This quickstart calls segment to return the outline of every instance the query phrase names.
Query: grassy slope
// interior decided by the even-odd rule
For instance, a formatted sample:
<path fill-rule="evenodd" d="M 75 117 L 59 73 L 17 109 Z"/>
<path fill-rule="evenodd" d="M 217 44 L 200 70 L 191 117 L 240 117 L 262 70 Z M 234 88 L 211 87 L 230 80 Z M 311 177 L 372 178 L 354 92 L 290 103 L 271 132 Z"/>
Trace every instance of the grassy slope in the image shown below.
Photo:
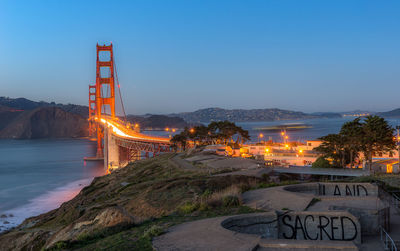
<path fill-rule="evenodd" d="M 205 193 L 211 193 L 222 190 L 234 184 L 239 184 L 247 188 L 262 180 L 253 177 L 239 176 L 213 177 L 203 172 L 184 170 L 171 164 L 169 160 L 174 154 L 166 154 L 159 157 L 134 163 L 111 174 L 95 179 L 90 186 L 86 187 L 73 199 L 63 204 L 60 208 L 39 216 L 28 219 L 22 225 L 19 230 L 14 230 L 0 237 L 0 248 L 6 249 L 23 248 L 37 250 L 42 249 L 49 240 L 54 237 L 56 233 L 63 229 L 68 229 L 80 222 L 92 220 L 107 208 L 122 208 L 125 213 L 134 219 L 134 224 L 130 223 L 110 228 L 99 228 L 78 234 L 65 241 L 56 243 L 52 249 L 58 249 L 111 250 L 137 249 L 138 250 L 151 249 L 151 237 L 159 232 L 158 228 L 162 229 L 181 222 L 208 217 L 254 211 L 254 210 L 241 206 L 235 206 L 211 208 L 203 208 L 199 210 L 198 206 L 190 206 Z M 154 224 L 156 229 L 151 228 Z"/>

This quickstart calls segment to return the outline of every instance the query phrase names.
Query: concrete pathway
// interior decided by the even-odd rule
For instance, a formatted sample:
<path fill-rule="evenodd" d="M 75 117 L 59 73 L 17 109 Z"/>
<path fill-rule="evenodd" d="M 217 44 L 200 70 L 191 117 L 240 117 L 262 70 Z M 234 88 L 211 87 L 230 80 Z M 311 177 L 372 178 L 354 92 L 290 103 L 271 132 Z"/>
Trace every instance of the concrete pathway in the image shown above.
<path fill-rule="evenodd" d="M 369 175 L 369 170 L 355 169 L 323 168 L 301 167 L 288 167 L 290 168 L 282 167 L 275 167 L 272 169 L 276 172 L 280 173 L 301 174 L 321 175 L 332 176 L 342 176 L 357 177 L 362 176 Z"/>
<path fill-rule="evenodd" d="M 284 190 L 282 186 L 278 186 L 280 187 L 276 187 L 261 189 L 254 190 L 243 193 L 242 197 L 244 204 L 248 206 L 257 209 L 270 210 L 287 211 L 285 210 L 301 211 L 305 210 L 310 203 L 314 196 L 311 194 L 305 194 L 289 192 Z"/>

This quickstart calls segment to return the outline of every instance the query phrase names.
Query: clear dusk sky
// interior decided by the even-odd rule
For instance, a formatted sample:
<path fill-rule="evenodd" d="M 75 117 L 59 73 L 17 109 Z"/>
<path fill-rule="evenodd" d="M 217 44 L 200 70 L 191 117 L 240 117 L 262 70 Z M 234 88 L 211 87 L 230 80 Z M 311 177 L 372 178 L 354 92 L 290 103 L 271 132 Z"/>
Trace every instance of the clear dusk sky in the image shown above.
<path fill-rule="evenodd" d="M 234 108 L 279 108 L 309 112 L 322 111 L 342 111 L 358 109 L 385 111 L 400 107 L 400 1 L 304 0 L 221 1 L 216 0 L 104 1 L 44 1 L 0 0 L 0 96 L 18 97 L 62 103 L 87 104 L 88 84 L 95 81 L 96 43 L 113 43 L 119 78 L 127 111 L 132 114 L 183 112 L 209 107 Z"/>

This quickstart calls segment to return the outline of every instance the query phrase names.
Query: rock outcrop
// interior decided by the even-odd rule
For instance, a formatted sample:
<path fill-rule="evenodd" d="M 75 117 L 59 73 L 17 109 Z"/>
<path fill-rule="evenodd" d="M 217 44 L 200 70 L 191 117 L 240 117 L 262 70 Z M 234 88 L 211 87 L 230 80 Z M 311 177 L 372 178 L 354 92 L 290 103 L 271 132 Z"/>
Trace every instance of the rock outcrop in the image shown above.
<path fill-rule="evenodd" d="M 88 123 L 86 119 L 79 115 L 71 113 L 56 107 L 41 107 L 43 108 L 38 108 L 31 111 L 25 111 L 20 113 L 15 117 L 7 125 L 3 125 L 3 129 L 0 132 L 0 138 L 28 139 L 47 138 L 60 138 L 83 137 L 88 135 Z"/>

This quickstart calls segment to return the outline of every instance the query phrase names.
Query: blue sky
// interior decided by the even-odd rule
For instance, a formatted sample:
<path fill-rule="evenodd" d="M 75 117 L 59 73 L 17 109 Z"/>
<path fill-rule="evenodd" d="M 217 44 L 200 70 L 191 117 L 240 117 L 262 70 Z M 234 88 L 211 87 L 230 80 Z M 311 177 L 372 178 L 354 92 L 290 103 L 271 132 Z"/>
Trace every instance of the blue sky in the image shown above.
<path fill-rule="evenodd" d="M 95 44 L 113 41 L 119 78 L 127 111 L 133 114 L 183 112 L 209 107 L 236 108 L 279 108 L 309 112 L 322 111 L 342 111 L 360 109 L 384 111 L 399 107 L 400 57 L 400 1 L 303 0 L 223 1 L 166 0 L 154 1 L 6 1 L 0 0 L 0 96 L 23 97 L 31 99 L 69 103 L 86 104 L 88 92 L 87 84 L 95 82 Z"/>

